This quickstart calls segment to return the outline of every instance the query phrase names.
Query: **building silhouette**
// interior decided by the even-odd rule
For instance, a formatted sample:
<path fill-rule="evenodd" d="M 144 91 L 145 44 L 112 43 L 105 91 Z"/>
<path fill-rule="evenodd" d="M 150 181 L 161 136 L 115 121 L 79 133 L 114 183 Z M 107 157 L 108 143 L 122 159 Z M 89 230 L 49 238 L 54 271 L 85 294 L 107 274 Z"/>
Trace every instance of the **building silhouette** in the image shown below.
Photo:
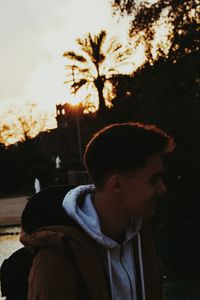
<path fill-rule="evenodd" d="M 79 105 L 74 106 L 68 103 L 64 103 L 66 104 L 57 104 L 56 107 L 56 114 L 57 128 L 66 128 L 70 126 L 71 125 L 73 126 L 79 116 L 79 119 L 83 114 L 83 108 L 81 104 Z"/>

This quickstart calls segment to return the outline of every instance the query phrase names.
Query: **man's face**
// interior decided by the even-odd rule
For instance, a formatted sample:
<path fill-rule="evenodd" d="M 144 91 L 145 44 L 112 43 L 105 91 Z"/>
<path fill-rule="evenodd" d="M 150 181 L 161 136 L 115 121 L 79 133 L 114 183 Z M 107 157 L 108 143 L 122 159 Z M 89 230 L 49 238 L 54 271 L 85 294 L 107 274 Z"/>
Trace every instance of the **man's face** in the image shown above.
<path fill-rule="evenodd" d="M 153 215 L 155 208 L 156 200 L 162 195 L 166 193 L 166 187 L 162 179 L 163 171 L 163 167 L 162 160 L 160 154 L 155 154 L 147 159 L 147 162 L 144 168 L 140 169 L 134 176 L 130 177 L 124 177 L 124 187 L 122 197 L 123 205 L 124 209 L 128 211 L 132 216 L 149 217 Z"/>

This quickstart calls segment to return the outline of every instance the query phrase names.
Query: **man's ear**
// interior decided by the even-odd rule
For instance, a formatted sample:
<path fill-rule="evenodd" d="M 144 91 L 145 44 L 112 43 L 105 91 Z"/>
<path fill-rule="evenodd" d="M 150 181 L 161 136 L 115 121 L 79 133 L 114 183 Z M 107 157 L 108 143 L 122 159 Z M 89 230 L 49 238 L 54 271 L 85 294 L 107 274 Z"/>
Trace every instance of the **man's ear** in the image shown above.
<path fill-rule="evenodd" d="M 120 193 L 123 192 L 124 188 L 124 181 L 122 176 L 118 174 L 113 174 L 115 175 L 111 175 L 108 181 L 107 187 L 108 187 L 110 192 L 114 194 L 116 193 Z"/>

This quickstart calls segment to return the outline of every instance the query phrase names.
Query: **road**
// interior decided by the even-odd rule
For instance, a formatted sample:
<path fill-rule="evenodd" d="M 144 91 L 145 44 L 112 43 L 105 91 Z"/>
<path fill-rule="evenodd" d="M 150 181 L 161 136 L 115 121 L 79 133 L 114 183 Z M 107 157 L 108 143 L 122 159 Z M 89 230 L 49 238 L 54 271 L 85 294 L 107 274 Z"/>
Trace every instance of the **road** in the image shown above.
<path fill-rule="evenodd" d="M 27 197 L 29 196 L 25 196 L 21 197 L 17 197 L 0 199 L 0 226 L 3 225 L 15 225 L 20 224 L 20 222 L 21 214 L 27 202 Z"/>

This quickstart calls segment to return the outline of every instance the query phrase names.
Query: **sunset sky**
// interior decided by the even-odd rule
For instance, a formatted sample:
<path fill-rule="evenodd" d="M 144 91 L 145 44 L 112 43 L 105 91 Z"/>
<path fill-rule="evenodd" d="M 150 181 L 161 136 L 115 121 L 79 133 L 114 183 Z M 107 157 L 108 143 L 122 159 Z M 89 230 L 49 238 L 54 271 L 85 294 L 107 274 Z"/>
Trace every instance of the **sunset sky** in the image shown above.
<path fill-rule="evenodd" d="M 75 49 L 75 39 L 83 36 L 88 33 L 97 34 L 101 29 L 106 30 L 109 36 L 117 36 L 122 44 L 127 45 L 129 21 L 127 17 L 119 20 L 117 17 L 113 17 L 110 0 L 20 0 L 0 0 L 0 38 L 1 42 L 0 69 L 0 124 L 12 123 L 13 119 L 16 115 L 31 104 L 29 103 L 35 103 L 38 111 L 46 111 L 50 117 L 47 125 L 48 129 L 56 126 L 55 117 L 55 105 L 60 103 L 71 102 L 75 100 L 71 94 L 69 88 L 63 83 L 66 79 L 66 74 L 65 65 L 67 64 L 66 59 L 62 56 L 64 52 Z M 140 65 L 145 61 L 144 48 L 141 44 L 137 49 L 134 55 L 133 60 L 124 72 L 129 73 L 134 71 L 134 65 Z M 167 29 L 159 25 L 158 35 L 158 39 L 166 35 Z M 82 94 L 77 95 L 77 100 L 82 100 L 88 92 L 83 90 Z M 152 3 L 156 0 L 148 0 Z"/>
<path fill-rule="evenodd" d="M 65 51 L 73 49 L 76 37 L 80 37 L 87 32 L 96 33 L 105 28 L 109 33 L 114 35 L 118 34 L 124 43 L 127 35 L 128 22 L 117 23 L 117 20 L 112 17 L 112 12 L 108 0 L 35 0 L 19 0 L 15 1 L 11 0 L 0 0 L 0 27 L 1 49 L 0 62 L 1 60 L 0 79 L 0 104 L 1 122 L 6 112 L 13 104 L 16 108 L 22 104 L 30 101 L 38 104 L 40 108 L 51 112 L 55 112 L 55 104 L 61 102 L 70 101 L 71 94 L 64 83 L 65 79 L 65 68 L 66 60 L 62 56 Z"/>

